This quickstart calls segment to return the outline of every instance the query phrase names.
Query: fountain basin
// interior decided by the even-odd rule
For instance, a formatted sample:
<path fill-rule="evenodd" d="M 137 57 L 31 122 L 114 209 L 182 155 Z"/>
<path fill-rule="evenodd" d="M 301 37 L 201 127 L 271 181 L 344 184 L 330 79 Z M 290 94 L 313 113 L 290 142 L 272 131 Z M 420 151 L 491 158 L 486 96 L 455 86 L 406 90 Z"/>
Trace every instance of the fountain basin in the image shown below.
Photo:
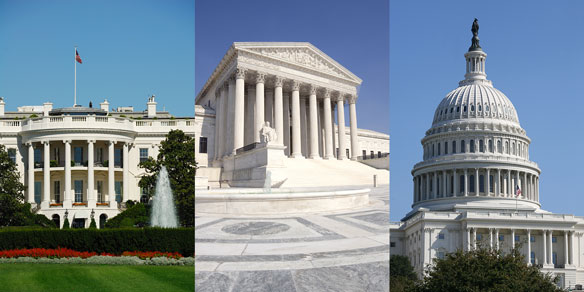
<path fill-rule="evenodd" d="M 216 214 L 249 215 L 290 214 L 343 210 L 361 207 L 369 205 L 369 197 L 370 189 L 366 188 L 358 189 L 330 190 L 284 189 L 272 189 L 272 192 L 266 193 L 263 189 L 258 188 L 207 190 L 195 190 L 195 214 Z"/>

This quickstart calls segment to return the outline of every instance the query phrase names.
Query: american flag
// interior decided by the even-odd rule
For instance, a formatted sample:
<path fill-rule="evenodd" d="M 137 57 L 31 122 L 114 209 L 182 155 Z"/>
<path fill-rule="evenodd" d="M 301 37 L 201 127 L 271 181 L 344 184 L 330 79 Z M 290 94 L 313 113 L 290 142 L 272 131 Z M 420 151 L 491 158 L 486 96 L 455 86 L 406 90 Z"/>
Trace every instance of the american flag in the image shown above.
<path fill-rule="evenodd" d="M 522 195 L 521 194 L 521 189 L 519 185 L 516 185 L 516 196 Z"/>
<path fill-rule="evenodd" d="M 76 61 L 80 63 L 81 64 L 82 64 L 82 60 L 77 51 L 76 49 L 76 55 L 75 57 Z"/>

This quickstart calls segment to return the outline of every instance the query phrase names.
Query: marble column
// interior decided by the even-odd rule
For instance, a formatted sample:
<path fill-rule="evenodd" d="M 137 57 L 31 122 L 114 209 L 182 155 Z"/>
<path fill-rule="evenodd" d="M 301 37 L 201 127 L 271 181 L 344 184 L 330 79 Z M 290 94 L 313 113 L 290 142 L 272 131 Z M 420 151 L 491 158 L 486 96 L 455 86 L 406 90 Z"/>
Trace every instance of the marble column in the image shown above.
<path fill-rule="evenodd" d="M 466 251 L 469 251 L 471 247 L 471 229 L 467 227 L 466 230 L 466 243 L 465 248 L 466 246 Z"/>
<path fill-rule="evenodd" d="M 331 105 L 330 90 L 326 89 L 325 91 L 323 104 L 324 110 L 324 115 L 325 137 L 325 152 L 324 159 L 330 159 L 334 158 L 333 135 L 332 130 L 333 132 L 332 125 L 332 119 L 326 117 L 330 117 L 332 113 L 331 109 Z"/>
<path fill-rule="evenodd" d="M 29 142 L 28 144 L 27 142 L 28 152 L 28 157 L 27 161 L 28 163 L 28 167 L 27 171 L 28 171 L 27 177 L 28 181 L 28 202 L 32 204 L 35 203 L 34 192 L 34 150 L 33 143 Z"/>
<path fill-rule="evenodd" d="M 446 171 L 444 170 L 442 171 L 443 177 L 443 188 L 442 186 L 443 191 L 442 198 L 447 197 L 447 193 L 448 187 L 447 189 L 448 184 L 447 181 L 448 176 Z"/>
<path fill-rule="evenodd" d="M 548 260 L 548 264 L 552 264 L 553 266 L 553 239 L 552 241 L 553 235 L 553 230 L 551 230 L 548 232 L 549 242 L 549 253 L 548 251 L 549 256 Z"/>
<path fill-rule="evenodd" d="M 301 152 L 303 156 L 303 157 L 307 158 L 308 156 L 308 144 L 309 136 L 307 132 L 308 126 L 308 122 L 306 111 L 307 108 L 306 103 L 306 98 L 300 98 L 300 132 Z"/>
<path fill-rule="evenodd" d="M 337 110 L 338 130 L 339 150 L 338 159 L 342 160 L 347 158 L 346 155 L 346 145 L 345 131 L 344 108 L 344 95 L 340 92 L 339 95 L 336 99 L 337 103 Z"/>
<path fill-rule="evenodd" d="M 527 232 L 527 255 L 526 257 L 528 265 L 531 265 L 531 230 L 528 229 Z"/>
<path fill-rule="evenodd" d="M 311 86 L 310 89 L 309 103 L 310 133 L 310 139 L 309 158 L 316 159 L 320 158 L 318 148 L 318 118 L 317 114 L 318 114 L 316 93 L 317 93 L 317 86 Z"/>
<path fill-rule="evenodd" d="M 564 231 L 564 263 L 566 266 L 569 265 L 569 253 L 568 236 L 568 231 Z"/>
<path fill-rule="evenodd" d="M 500 195 L 501 185 L 501 169 L 497 169 L 497 176 L 496 183 L 495 196 L 499 197 L 501 194 Z"/>
<path fill-rule="evenodd" d="M 254 135 L 255 119 L 254 121 L 255 113 L 255 86 L 246 84 L 245 89 L 245 116 L 244 121 L 245 119 L 244 134 L 244 145 L 248 145 L 254 143 Z"/>
<path fill-rule="evenodd" d="M 542 232 L 543 254 L 543 258 L 544 260 L 543 265 L 547 265 L 548 261 L 547 244 L 547 230 L 543 230 Z"/>
<path fill-rule="evenodd" d="M 215 119 L 214 144 L 214 151 L 213 160 L 218 160 L 219 158 L 219 139 L 220 131 L 219 133 L 220 126 L 220 122 L 221 118 L 220 117 L 221 113 L 220 108 L 220 95 L 221 95 L 220 91 L 221 91 L 219 86 L 215 91 Z"/>
<path fill-rule="evenodd" d="M 219 158 L 221 159 L 226 156 L 227 148 L 227 139 L 226 141 L 227 134 L 226 128 L 228 117 L 227 118 L 228 112 L 228 83 L 224 83 L 221 87 L 221 93 L 220 102 L 221 100 L 220 109 L 221 114 L 220 117 L 220 128 L 218 140 L 219 146 Z"/>
<path fill-rule="evenodd" d="M 65 179 L 64 177 L 65 183 L 65 187 L 63 207 L 66 208 L 71 208 L 72 204 L 71 187 L 71 140 L 64 140 L 65 148 L 65 161 L 64 165 Z"/>
<path fill-rule="evenodd" d="M 292 88 L 292 102 L 291 100 L 292 106 L 292 158 L 298 158 L 302 157 L 301 150 L 301 143 L 300 139 L 301 135 L 300 126 L 301 125 L 300 118 L 300 104 L 299 91 L 300 83 L 296 81 L 293 81 Z"/>
<path fill-rule="evenodd" d="M 476 249 L 477 239 L 477 233 L 476 235 L 477 231 L 476 228 L 473 228 L 472 231 L 472 248 L 475 249 Z"/>
<path fill-rule="evenodd" d="M 254 131 L 254 142 L 259 143 L 260 141 L 260 132 L 263 125 L 265 121 L 265 116 L 264 118 L 265 112 L 264 105 L 265 101 L 264 92 L 265 74 L 258 71 L 256 78 L 256 86 L 255 93 L 256 98 L 255 102 Z"/>
<path fill-rule="evenodd" d="M 485 194 L 486 196 L 490 196 L 490 169 L 487 168 L 486 170 L 485 181 Z"/>
<path fill-rule="evenodd" d="M 356 110 L 356 104 L 357 96 L 352 94 L 349 98 L 349 103 L 350 125 L 350 131 L 351 153 L 351 160 L 357 160 L 360 151 L 358 143 L 357 123 Z"/>
<path fill-rule="evenodd" d="M 277 76 L 275 81 L 274 98 L 274 126 L 276 131 L 277 137 L 277 142 L 280 146 L 284 144 L 284 134 L 283 101 L 283 93 L 282 88 L 283 82 L 283 78 Z"/>
<path fill-rule="evenodd" d="M 515 246 L 515 229 L 511 229 L 511 243 L 510 250 L 514 250 L 513 249 Z"/>
<path fill-rule="evenodd" d="M 574 246 L 574 231 L 570 231 L 570 235 L 569 246 L 570 244 L 569 251 L 569 264 L 573 266 L 574 266 L 575 262 L 574 259 L 574 255 L 576 252 L 576 250 Z"/>
<path fill-rule="evenodd" d="M 453 178 L 452 195 L 453 197 L 457 197 L 459 194 L 458 178 L 457 169 L 454 169 L 453 172 Z"/>
<path fill-rule="evenodd" d="M 270 123 L 270 127 L 274 128 L 274 121 L 273 117 L 274 111 L 274 91 L 265 89 L 265 94 L 265 121 Z"/>
<path fill-rule="evenodd" d="M 232 152 L 233 156 L 236 154 L 236 150 L 244 146 L 244 125 L 245 111 L 244 104 L 245 76 L 246 70 L 241 68 L 237 68 L 236 71 L 235 99 L 234 127 L 234 146 Z"/>
<path fill-rule="evenodd" d="M 97 199 L 95 195 L 94 186 L 94 146 L 95 140 L 88 140 L 88 165 L 87 180 L 88 178 L 87 185 L 87 200 L 89 208 L 95 208 Z"/>
<path fill-rule="evenodd" d="M 227 144 L 225 156 L 231 156 L 234 151 L 234 128 L 235 106 L 235 76 L 228 77 L 228 91 L 227 108 L 228 106 L 226 125 L 226 131 L 225 133 Z"/>
<path fill-rule="evenodd" d="M 110 205 L 111 208 L 115 208 L 116 204 L 117 206 L 115 191 L 115 186 L 114 163 L 114 148 L 115 142 L 113 141 L 109 141 L 108 148 L 108 193 Z"/>
<path fill-rule="evenodd" d="M 123 146 L 123 187 L 122 198 L 122 202 L 126 202 L 129 198 L 129 145 L 126 141 Z"/>
<path fill-rule="evenodd" d="M 50 141 L 43 141 L 43 178 L 43 194 L 41 206 L 48 209 L 50 200 Z"/>
<path fill-rule="evenodd" d="M 433 178 L 432 180 L 433 184 L 432 189 L 432 199 L 437 198 L 438 192 L 438 181 L 439 181 L 438 177 L 438 173 L 436 170 L 433 174 Z"/>
<path fill-rule="evenodd" d="M 495 230 L 495 246 L 498 251 L 499 248 L 499 230 L 497 227 Z"/>
<path fill-rule="evenodd" d="M 286 155 L 290 156 L 291 152 L 290 151 L 291 146 L 290 139 L 290 94 L 287 92 L 283 94 L 283 142 L 286 147 L 285 152 Z"/>
<path fill-rule="evenodd" d="M 469 183 L 468 174 L 468 169 L 465 168 L 464 171 L 464 195 L 465 197 L 468 196 L 468 187 Z"/>

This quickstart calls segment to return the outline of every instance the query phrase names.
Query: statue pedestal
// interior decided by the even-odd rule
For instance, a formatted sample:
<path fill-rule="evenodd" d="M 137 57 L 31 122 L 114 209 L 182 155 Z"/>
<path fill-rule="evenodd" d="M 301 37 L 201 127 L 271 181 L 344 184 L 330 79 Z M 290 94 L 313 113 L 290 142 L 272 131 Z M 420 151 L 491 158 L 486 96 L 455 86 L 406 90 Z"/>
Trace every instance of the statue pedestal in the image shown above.
<path fill-rule="evenodd" d="M 231 187 L 246 187 L 263 188 L 266 180 L 268 170 L 271 174 L 272 187 L 276 187 L 286 179 L 284 163 L 285 155 L 284 151 L 287 147 L 271 143 L 261 143 L 254 149 L 225 158 L 223 164 L 223 175 L 221 180 L 227 180 Z"/>

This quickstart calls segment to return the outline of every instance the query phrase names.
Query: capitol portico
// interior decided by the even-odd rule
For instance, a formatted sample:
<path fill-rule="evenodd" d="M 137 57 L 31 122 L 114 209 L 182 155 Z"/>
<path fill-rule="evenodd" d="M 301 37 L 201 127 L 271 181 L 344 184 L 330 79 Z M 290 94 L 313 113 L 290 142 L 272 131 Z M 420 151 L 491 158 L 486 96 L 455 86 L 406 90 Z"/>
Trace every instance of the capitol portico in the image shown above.
<path fill-rule="evenodd" d="M 421 141 L 423 150 L 422 161 L 414 165 L 412 172 L 412 210 L 399 222 L 391 223 L 391 253 L 408 256 L 417 273 L 422 276 L 427 267 L 433 265 L 435 258 L 442 258 L 458 249 L 469 250 L 482 246 L 501 250 L 507 253 L 517 246 L 528 264 L 541 266 L 543 272 L 551 272 L 560 277 L 560 287 L 573 287 L 577 284 L 584 284 L 584 217 L 565 214 L 554 214 L 543 209 L 540 203 L 539 180 L 541 172 L 537 164 L 530 160 L 529 149 L 531 141 L 520 124 L 517 112 L 511 101 L 486 78 L 485 64 L 487 55 L 479 45 L 478 24 L 475 20 L 471 47 L 464 55 L 466 62 L 465 79 L 459 82 L 459 86 L 444 97 L 434 112 L 432 125 Z"/>

